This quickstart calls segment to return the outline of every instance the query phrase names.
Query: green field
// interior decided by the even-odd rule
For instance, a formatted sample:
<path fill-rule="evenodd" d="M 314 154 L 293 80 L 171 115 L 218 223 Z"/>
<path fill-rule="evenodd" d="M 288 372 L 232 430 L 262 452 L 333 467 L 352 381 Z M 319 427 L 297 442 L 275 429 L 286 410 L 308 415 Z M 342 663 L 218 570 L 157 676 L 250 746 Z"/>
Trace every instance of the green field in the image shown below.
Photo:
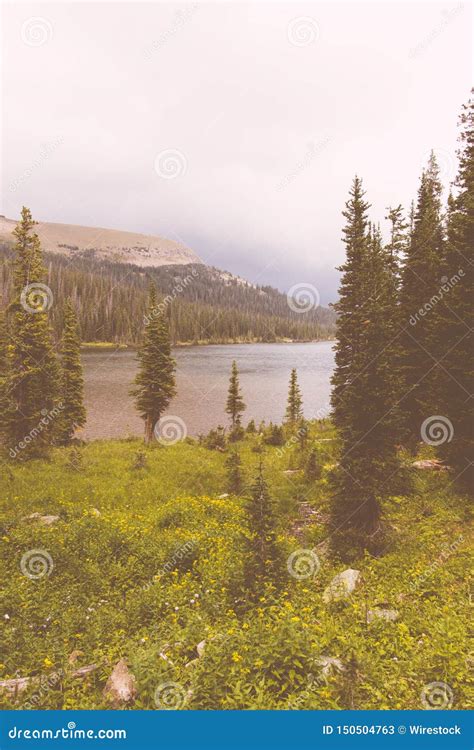
<path fill-rule="evenodd" d="M 107 708 L 102 691 L 114 665 L 123 656 L 136 679 L 137 697 L 130 707 L 157 709 L 156 690 L 170 682 L 180 696 L 177 707 L 185 709 L 421 709 L 424 686 L 441 681 L 452 689 L 452 708 L 467 709 L 473 698 L 468 694 L 473 655 L 469 656 L 467 625 L 472 611 L 466 574 L 468 563 L 467 502 L 453 491 L 449 472 L 414 471 L 411 495 L 392 498 L 385 510 L 389 531 L 386 550 L 378 559 L 367 556 L 351 565 L 362 573 L 354 594 L 340 602 L 324 603 L 322 594 L 335 574 L 349 567 L 327 556 L 328 475 L 337 459 L 337 443 L 329 423 L 314 423 L 311 436 L 323 467 L 323 478 L 312 483 L 304 478 L 299 446 L 266 447 L 262 456 L 255 452 L 256 437 L 248 436 L 239 446 L 246 478 L 252 481 L 261 458 L 279 519 L 279 539 L 286 556 L 299 549 L 316 549 L 321 565 L 314 575 L 300 580 L 290 575 L 277 598 L 265 597 L 244 611 L 236 606 L 236 585 L 242 570 L 242 536 L 245 532 L 245 499 L 226 494 L 225 454 L 190 441 L 145 450 L 140 440 L 95 442 L 78 449 L 54 449 L 50 461 L 15 462 L 1 473 L 1 505 L 3 580 L 0 611 L 2 626 L 0 680 L 33 676 L 26 689 L 16 694 L 0 689 L 2 708 L 33 705 L 39 708 Z M 48 571 L 36 579 L 28 575 L 28 554 L 32 549 L 47 552 Z M 392 622 L 369 613 L 386 609 L 397 610 L 399 619 Z M 34 513 L 60 516 L 49 525 L 27 517 Z M 74 677 L 73 672 L 87 665 L 97 665 L 87 677 Z M 328 667 L 327 656 L 340 661 Z M 204 640 L 200 657 L 195 647 Z"/>

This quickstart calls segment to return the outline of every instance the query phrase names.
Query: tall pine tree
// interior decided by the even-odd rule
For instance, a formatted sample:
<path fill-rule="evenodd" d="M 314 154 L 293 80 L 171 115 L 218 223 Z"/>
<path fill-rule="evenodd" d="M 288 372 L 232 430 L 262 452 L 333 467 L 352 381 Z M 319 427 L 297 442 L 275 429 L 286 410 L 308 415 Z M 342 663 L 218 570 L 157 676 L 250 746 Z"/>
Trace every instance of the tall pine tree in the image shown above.
<path fill-rule="evenodd" d="M 8 405 L 4 418 L 4 430 L 5 442 L 11 456 L 25 458 L 44 455 L 54 440 L 57 424 L 60 369 L 54 348 L 47 311 L 51 303 L 51 292 L 44 284 L 46 273 L 43 267 L 40 241 L 34 230 L 34 223 L 30 210 L 23 206 L 20 221 L 13 233 L 15 238 L 14 283 L 13 298 L 8 310 L 9 326 L 8 371 L 5 391 Z"/>
<path fill-rule="evenodd" d="M 302 409 L 302 399 L 297 377 L 297 372 L 294 367 L 291 372 L 289 384 L 286 414 L 286 420 L 290 425 L 294 425 L 301 419 L 303 414 Z"/>
<path fill-rule="evenodd" d="M 145 424 L 145 443 L 149 444 L 153 441 L 155 426 L 176 392 L 175 381 L 175 361 L 171 355 L 170 337 L 167 322 L 162 313 L 158 313 L 156 287 L 151 283 L 149 295 L 148 313 L 146 319 L 143 342 L 138 352 L 139 370 L 136 376 L 131 393 L 134 397 L 136 406 Z"/>
<path fill-rule="evenodd" d="M 83 399 L 84 380 L 80 354 L 80 338 L 77 317 L 71 300 L 67 299 L 64 314 L 64 330 L 61 351 L 62 356 L 61 395 L 62 407 L 59 422 L 59 434 L 58 439 L 61 444 L 67 444 L 71 442 L 76 429 L 83 427 L 86 422 L 86 414 Z"/>
<path fill-rule="evenodd" d="M 394 351 L 389 345 L 395 334 L 395 308 L 394 278 L 386 251 L 382 244 L 379 230 L 373 229 L 367 237 L 366 252 L 360 254 L 357 263 L 355 259 L 346 273 L 354 273 L 367 293 L 364 315 L 351 365 L 354 380 L 346 385 L 343 399 L 339 401 L 339 431 L 341 439 L 341 458 L 334 477 L 334 490 L 331 505 L 331 537 L 333 549 L 345 560 L 352 561 L 365 549 L 376 552 L 383 544 L 382 505 L 393 489 L 398 471 L 398 462 L 396 450 L 398 384 L 394 375 Z"/>
<path fill-rule="evenodd" d="M 231 372 L 229 383 L 228 395 L 226 405 L 226 413 L 230 416 L 231 422 L 231 427 L 232 431 L 238 430 L 241 426 L 241 417 L 246 407 L 241 394 L 239 380 L 238 368 L 235 359 L 232 363 Z"/>
<path fill-rule="evenodd" d="M 343 231 L 343 238 L 346 248 L 346 261 L 339 269 L 342 273 L 339 291 L 339 300 L 334 306 L 338 314 L 336 331 L 335 370 L 332 379 L 333 388 L 331 397 L 333 420 L 337 427 L 344 427 L 347 411 L 344 404 L 350 386 L 357 374 L 356 362 L 360 361 L 360 357 L 365 316 L 364 308 L 368 301 L 369 291 L 365 272 L 368 250 L 368 223 L 367 212 L 370 206 L 364 199 L 364 193 L 361 180 L 356 176 L 353 181 L 343 215 L 347 221 Z"/>

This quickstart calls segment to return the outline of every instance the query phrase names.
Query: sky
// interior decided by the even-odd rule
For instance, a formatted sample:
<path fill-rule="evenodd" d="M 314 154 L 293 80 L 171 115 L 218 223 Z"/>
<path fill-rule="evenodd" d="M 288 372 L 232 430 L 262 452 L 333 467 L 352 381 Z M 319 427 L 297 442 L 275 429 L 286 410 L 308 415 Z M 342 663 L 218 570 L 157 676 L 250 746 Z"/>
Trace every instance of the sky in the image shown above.
<path fill-rule="evenodd" d="M 409 205 L 416 194 L 419 176 L 432 148 L 439 159 L 442 179 L 447 186 L 456 172 L 457 120 L 462 105 L 470 95 L 472 51 L 471 10 L 468 2 L 277 2 L 254 0 L 248 3 L 64 2 L 2 3 L 1 213 L 15 219 L 26 204 L 38 220 L 106 227 L 161 235 L 189 246 L 207 263 L 284 291 L 298 283 L 316 286 L 323 304 L 337 299 L 338 274 L 335 269 L 343 260 L 342 212 L 353 175 L 363 178 L 372 217 L 385 230 L 388 205 Z"/>

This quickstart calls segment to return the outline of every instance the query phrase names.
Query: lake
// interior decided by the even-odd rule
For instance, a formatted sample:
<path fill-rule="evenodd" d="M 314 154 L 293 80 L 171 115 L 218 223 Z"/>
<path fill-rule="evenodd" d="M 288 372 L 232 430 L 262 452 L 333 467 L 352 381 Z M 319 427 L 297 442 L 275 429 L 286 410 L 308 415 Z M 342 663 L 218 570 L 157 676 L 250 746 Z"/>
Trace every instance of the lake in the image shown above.
<path fill-rule="evenodd" d="M 225 407 L 231 364 L 234 358 L 239 368 L 241 389 L 247 408 L 243 417 L 244 426 L 252 417 L 258 424 L 261 420 L 281 422 L 285 411 L 290 370 L 296 366 L 303 399 L 303 410 L 306 418 L 322 418 L 327 416 L 329 408 L 330 378 L 334 366 L 333 341 L 312 343 L 276 344 L 248 344 L 197 346 L 177 348 L 172 351 L 177 363 L 177 395 L 166 412 L 183 420 L 190 436 L 205 433 L 215 426 L 228 423 Z M 82 352 L 85 381 L 85 400 L 87 411 L 87 424 L 80 436 L 89 439 L 143 435 L 143 424 L 135 410 L 129 390 L 136 371 L 136 352 L 127 350 L 111 352 L 103 350 Z"/>

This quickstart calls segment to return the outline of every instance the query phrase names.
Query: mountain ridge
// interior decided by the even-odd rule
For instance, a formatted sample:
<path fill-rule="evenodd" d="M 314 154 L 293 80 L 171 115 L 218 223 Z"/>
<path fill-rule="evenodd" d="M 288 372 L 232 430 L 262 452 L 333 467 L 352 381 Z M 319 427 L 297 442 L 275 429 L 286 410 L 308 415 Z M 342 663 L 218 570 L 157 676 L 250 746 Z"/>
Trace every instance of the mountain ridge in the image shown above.
<path fill-rule="evenodd" d="M 38 221 L 35 228 L 45 252 L 59 254 L 68 257 L 75 255 L 92 255 L 99 260 L 103 259 L 143 267 L 158 267 L 164 265 L 182 265 L 202 262 L 196 253 L 184 244 L 155 235 L 106 228 L 60 223 Z M 9 244 L 14 242 L 13 231 L 17 222 L 1 214 L 0 219 L 0 241 Z"/>

